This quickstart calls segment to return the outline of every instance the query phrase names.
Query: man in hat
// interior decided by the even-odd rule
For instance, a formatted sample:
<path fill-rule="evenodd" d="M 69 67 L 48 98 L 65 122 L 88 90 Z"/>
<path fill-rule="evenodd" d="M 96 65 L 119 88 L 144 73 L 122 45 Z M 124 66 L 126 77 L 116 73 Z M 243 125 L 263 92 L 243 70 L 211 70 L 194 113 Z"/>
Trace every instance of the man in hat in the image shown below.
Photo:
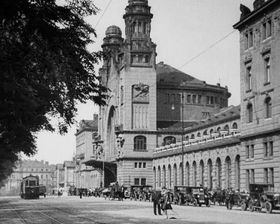
<path fill-rule="evenodd" d="M 158 214 L 161 215 L 161 210 L 160 203 L 161 197 L 161 193 L 160 189 L 157 189 L 153 191 L 152 194 L 153 207 L 154 215 L 157 215 L 157 211 L 155 210 L 158 210 Z"/>

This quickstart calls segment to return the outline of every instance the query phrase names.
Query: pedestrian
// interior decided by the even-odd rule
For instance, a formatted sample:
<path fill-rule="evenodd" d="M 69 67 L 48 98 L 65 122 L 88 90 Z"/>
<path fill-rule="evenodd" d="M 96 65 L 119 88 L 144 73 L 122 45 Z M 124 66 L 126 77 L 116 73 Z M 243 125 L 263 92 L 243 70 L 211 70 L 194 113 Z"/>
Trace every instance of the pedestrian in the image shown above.
<path fill-rule="evenodd" d="M 169 192 L 164 186 L 163 188 L 163 192 L 162 190 L 163 198 L 162 202 L 161 207 L 166 216 L 166 219 L 168 219 L 168 210 L 172 210 L 171 201 L 171 192 Z M 171 217 L 170 219 L 175 219 L 175 217 Z"/>
<path fill-rule="evenodd" d="M 161 203 L 160 205 L 161 199 L 161 191 L 158 189 L 157 189 L 153 191 L 152 194 L 153 207 L 154 215 L 157 215 L 157 211 L 158 209 L 158 214 L 161 215 L 162 215 L 161 212 Z"/>
<path fill-rule="evenodd" d="M 82 199 L 83 193 L 82 189 L 80 189 L 79 193 L 80 199 Z"/>

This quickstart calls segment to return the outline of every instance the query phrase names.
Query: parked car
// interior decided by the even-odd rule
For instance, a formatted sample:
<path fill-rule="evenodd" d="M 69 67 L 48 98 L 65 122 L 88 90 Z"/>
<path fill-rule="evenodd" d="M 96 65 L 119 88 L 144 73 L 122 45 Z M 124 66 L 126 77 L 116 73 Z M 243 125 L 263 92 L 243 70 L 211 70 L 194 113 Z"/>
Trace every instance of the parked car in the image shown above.
<path fill-rule="evenodd" d="M 249 189 L 250 197 L 248 203 L 248 207 L 249 211 L 253 212 L 254 211 L 259 211 L 259 212 L 264 208 L 265 208 L 267 213 L 271 213 L 273 208 L 278 208 L 276 207 L 280 206 L 279 199 L 279 194 L 275 193 L 273 193 L 273 187 L 275 187 L 271 184 L 251 184 L 249 185 Z M 274 197 L 275 194 L 275 199 Z"/>

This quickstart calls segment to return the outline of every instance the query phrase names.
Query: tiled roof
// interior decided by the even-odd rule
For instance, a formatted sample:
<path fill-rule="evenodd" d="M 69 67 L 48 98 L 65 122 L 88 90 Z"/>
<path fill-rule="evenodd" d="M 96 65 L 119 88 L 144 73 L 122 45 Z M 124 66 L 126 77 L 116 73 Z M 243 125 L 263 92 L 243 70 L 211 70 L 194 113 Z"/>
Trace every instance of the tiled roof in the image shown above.
<path fill-rule="evenodd" d="M 169 85 L 180 86 L 178 85 L 184 86 L 184 84 L 188 83 L 188 84 L 192 83 L 193 84 L 199 84 L 203 85 L 205 83 L 204 82 L 195 78 L 194 77 L 182 72 L 175 68 L 162 62 L 161 62 L 156 65 L 157 81 L 159 86 L 160 85 Z"/>

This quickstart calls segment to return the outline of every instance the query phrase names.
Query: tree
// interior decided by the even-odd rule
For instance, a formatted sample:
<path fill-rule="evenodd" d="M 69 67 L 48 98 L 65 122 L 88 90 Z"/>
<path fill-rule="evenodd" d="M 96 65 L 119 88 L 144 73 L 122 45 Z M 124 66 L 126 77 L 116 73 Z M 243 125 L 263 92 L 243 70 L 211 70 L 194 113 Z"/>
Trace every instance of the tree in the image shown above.
<path fill-rule="evenodd" d="M 36 153 L 35 134 L 41 130 L 55 131 L 50 122 L 51 117 L 56 116 L 59 120 L 58 128 L 61 133 L 65 133 L 70 125 L 74 123 L 74 118 L 77 111 L 76 103 L 91 100 L 99 105 L 105 104 L 106 88 L 101 85 L 94 71 L 94 66 L 100 59 L 102 53 L 92 53 L 87 50 L 87 45 L 93 43 L 92 37 L 96 37 L 94 29 L 83 20 L 87 16 L 96 14 L 97 9 L 90 0 L 66 0 L 65 5 L 58 5 L 55 0 L 0 0 L 0 115 L 0 181 L 11 172 L 11 168 L 3 166 L 4 162 L 12 164 L 17 160 L 20 152 L 30 155 Z"/>

